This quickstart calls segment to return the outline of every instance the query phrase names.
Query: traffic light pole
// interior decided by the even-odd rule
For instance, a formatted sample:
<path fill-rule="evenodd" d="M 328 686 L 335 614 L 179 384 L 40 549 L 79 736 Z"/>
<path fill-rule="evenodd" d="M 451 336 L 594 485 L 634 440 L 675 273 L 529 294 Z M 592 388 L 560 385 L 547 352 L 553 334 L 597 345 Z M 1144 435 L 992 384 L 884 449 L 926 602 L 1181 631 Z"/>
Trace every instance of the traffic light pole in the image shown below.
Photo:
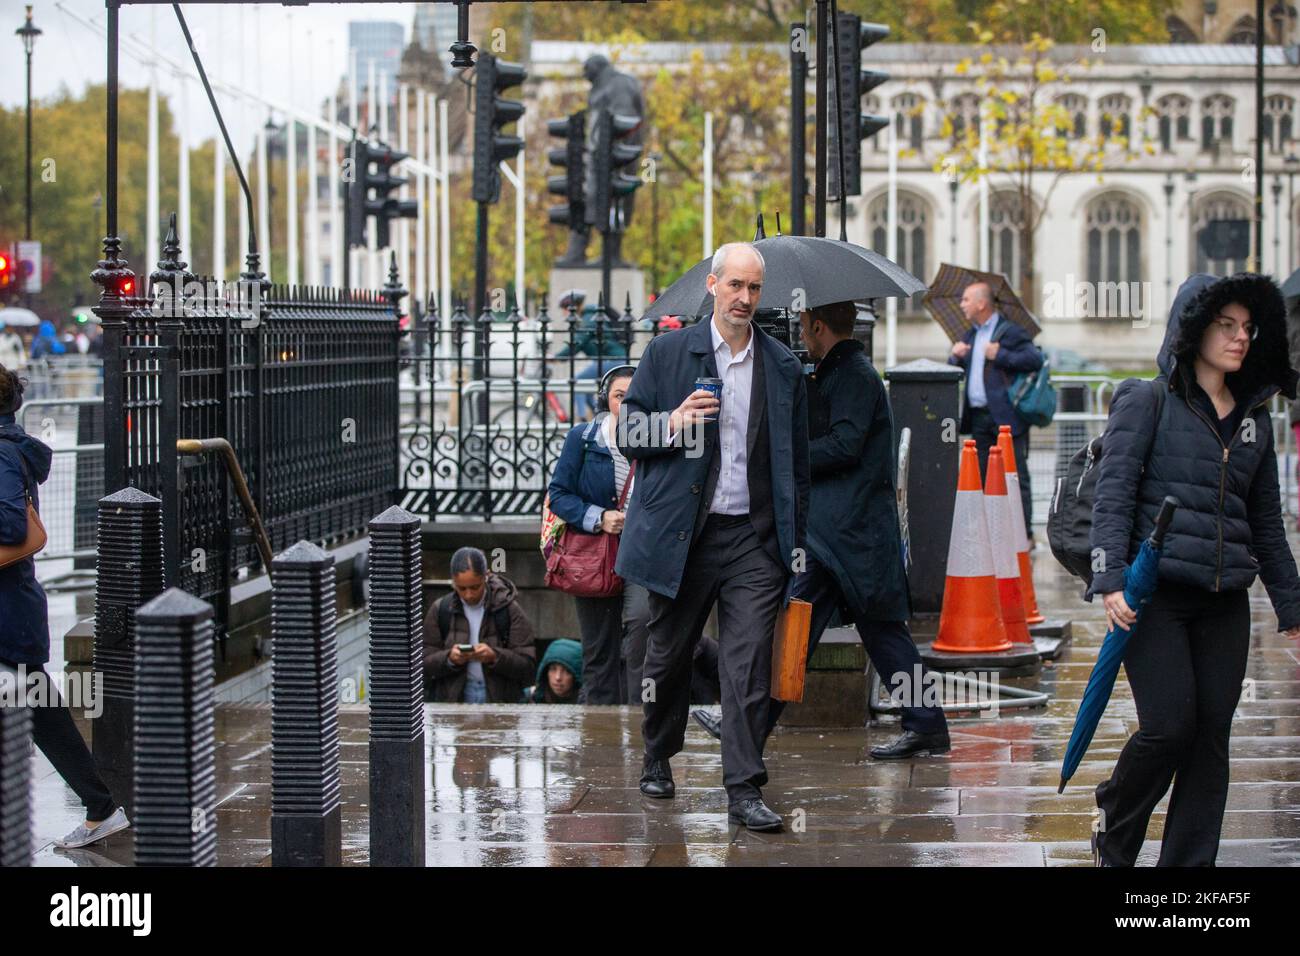
<path fill-rule="evenodd" d="M 795 235 L 804 235 L 806 227 L 806 120 L 807 22 L 790 24 L 791 102 L 791 159 L 790 234 Z"/>
<path fill-rule="evenodd" d="M 829 29 L 829 0 L 817 0 L 816 66 L 815 129 L 816 141 L 815 164 L 814 236 L 824 237 L 826 232 L 827 158 L 827 81 Z"/>
<path fill-rule="evenodd" d="M 478 326 L 478 320 L 483 314 L 488 304 L 487 293 L 488 228 L 490 203 L 481 201 L 477 204 L 477 219 L 475 261 L 475 317 L 473 341 L 474 356 L 473 361 L 473 380 L 481 381 L 485 380 L 485 360 L 490 344 L 485 340 L 490 333 L 490 326 L 483 328 Z M 488 421 L 489 404 L 486 387 L 480 391 L 476 403 L 479 423 L 486 425 Z"/>

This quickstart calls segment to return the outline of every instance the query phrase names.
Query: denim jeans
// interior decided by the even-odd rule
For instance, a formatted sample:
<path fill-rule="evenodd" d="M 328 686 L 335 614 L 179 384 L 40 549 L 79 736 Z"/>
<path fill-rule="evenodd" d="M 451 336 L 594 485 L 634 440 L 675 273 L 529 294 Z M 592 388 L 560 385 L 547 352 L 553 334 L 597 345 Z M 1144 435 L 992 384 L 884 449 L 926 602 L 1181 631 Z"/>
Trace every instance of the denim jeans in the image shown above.
<path fill-rule="evenodd" d="M 486 685 L 485 680 L 481 679 L 476 680 L 472 677 L 467 676 L 462 698 L 462 703 L 479 704 L 487 703 Z"/>

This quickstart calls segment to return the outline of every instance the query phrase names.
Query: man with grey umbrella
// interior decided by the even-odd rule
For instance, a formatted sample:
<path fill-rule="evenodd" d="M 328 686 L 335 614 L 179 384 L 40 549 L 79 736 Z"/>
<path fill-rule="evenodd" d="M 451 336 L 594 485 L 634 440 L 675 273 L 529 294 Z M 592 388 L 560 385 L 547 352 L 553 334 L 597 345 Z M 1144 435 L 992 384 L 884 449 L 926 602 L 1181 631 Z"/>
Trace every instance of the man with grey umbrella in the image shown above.
<path fill-rule="evenodd" d="M 626 456 L 638 463 L 615 571 L 650 591 L 649 631 L 643 673 L 645 707 L 642 730 L 645 752 L 640 788 L 647 797 L 671 798 L 675 790 L 669 760 L 682 749 L 688 717 L 692 654 L 715 603 L 719 622 L 719 671 L 725 731 L 721 756 L 731 822 L 757 830 L 781 830 L 781 818 L 763 803 L 760 788 L 768 779 L 761 755 L 770 701 L 772 639 L 778 613 L 788 597 L 797 550 L 802 548 L 809 490 L 806 390 L 800 362 L 752 321 L 762 290 L 765 268 L 761 254 L 749 243 L 729 243 L 717 250 L 705 285 L 714 298 L 712 317 L 691 327 L 659 335 L 648 346 L 621 406 L 616 440 Z M 696 385 L 699 378 L 714 379 L 721 397 Z"/>
<path fill-rule="evenodd" d="M 857 309 L 851 301 L 821 305 L 801 314 L 801 338 L 815 364 L 812 388 L 809 459 L 812 480 L 807 534 L 808 562 L 794 584 L 793 596 L 812 604 L 809 638 L 809 658 L 839 607 L 845 624 L 853 623 L 876 671 L 901 708 L 901 737 L 870 749 L 873 759 L 901 759 L 947 752 L 951 746 L 943 709 L 925 698 L 922 662 L 907 626 L 911 610 L 896 499 L 894 434 L 892 414 L 884 383 L 853 334 Z M 712 735 L 723 739 L 722 718 L 699 709 L 692 716 Z M 774 728 L 785 705 L 775 700 L 769 708 L 769 732 Z"/>

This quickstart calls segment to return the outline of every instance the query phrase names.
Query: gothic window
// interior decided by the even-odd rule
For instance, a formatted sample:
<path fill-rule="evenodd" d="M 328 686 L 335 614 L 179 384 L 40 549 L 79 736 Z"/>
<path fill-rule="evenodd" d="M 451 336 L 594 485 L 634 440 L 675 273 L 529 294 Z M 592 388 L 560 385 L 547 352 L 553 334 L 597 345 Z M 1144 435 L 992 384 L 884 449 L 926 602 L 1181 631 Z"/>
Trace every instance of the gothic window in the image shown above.
<path fill-rule="evenodd" d="M 1143 223 L 1140 208 L 1134 201 L 1121 193 L 1109 192 L 1096 197 L 1088 204 L 1086 212 L 1086 275 L 1090 283 L 1135 283 L 1142 281 L 1142 241 Z"/>
<path fill-rule="evenodd" d="M 924 99 L 917 94 L 903 93 L 894 97 L 891 103 L 895 116 L 897 142 L 907 144 L 911 149 L 919 152 L 922 148 L 923 140 L 923 121 Z"/>
<path fill-rule="evenodd" d="M 1206 151 L 1216 150 L 1222 144 L 1224 148 L 1231 149 L 1233 132 L 1232 123 L 1235 106 L 1232 98 L 1222 94 L 1216 94 L 1202 100 L 1201 150 Z"/>
<path fill-rule="evenodd" d="M 930 218 L 928 202 L 918 194 L 899 189 L 897 197 L 896 262 L 917 277 L 926 280 L 930 269 L 927 256 Z M 871 249 L 881 255 L 886 255 L 888 222 L 888 193 L 882 193 L 873 200 L 868 209 Z M 921 297 L 925 293 L 918 293 L 904 305 L 905 311 L 913 312 L 921 309 Z"/>
<path fill-rule="evenodd" d="M 1291 97 L 1281 94 L 1274 94 L 1266 98 L 1261 125 L 1261 135 L 1272 153 L 1282 153 L 1286 148 L 1287 142 L 1292 139 L 1294 126 L 1294 101 Z"/>
<path fill-rule="evenodd" d="M 1087 101 L 1085 97 L 1079 94 L 1069 93 L 1057 97 L 1056 102 L 1069 116 L 1067 124 L 1064 128 L 1058 127 L 1058 135 L 1068 136 L 1073 139 L 1081 139 L 1086 135 L 1087 123 Z"/>
<path fill-rule="evenodd" d="M 1230 275 L 1245 269 L 1249 242 L 1250 207 L 1246 199 L 1233 194 L 1218 193 L 1206 197 L 1198 202 L 1193 223 L 1193 271 L 1222 276 Z M 1246 239 L 1244 243 L 1238 242 L 1235 249 L 1225 249 L 1224 239 L 1233 235 Z M 1233 222 L 1239 225 L 1225 225 Z"/>
<path fill-rule="evenodd" d="M 1131 134 L 1131 100 L 1126 94 L 1112 94 L 1101 99 L 1098 104 L 1100 114 L 1099 121 L 1099 129 L 1102 135 L 1107 138 L 1113 137 L 1128 139 Z"/>
<path fill-rule="evenodd" d="M 1156 105 L 1160 143 L 1163 152 L 1172 152 L 1175 141 L 1185 141 L 1191 139 L 1190 124 L 1191 101 L 1187 97 L 1177 94 L 1169 94 L 1159 99 Z"/>
<path fill-rule="evenodd" d="M 978 136 L 980 117 L 980 99 L 978 95 L 973 93 L 964 93 L 954 98 L 950 111 L 950 117 L 952 128 L 952 135 L 954 144 L 958 143 L 966 134 L 967 129 L 974 130 Z"/>
<path fill-rule="evenodd" d="M 992 271 L 1002 273 L 1014 288 L 1019 288 L 1024 257 L 1023 235 L 1022 230 L 1025 220 L 1023 204 L 1018 193 L 1009 191 L 1001 191 L 991 194 L 989 204 L 989 234 L 990 266 Z"/>

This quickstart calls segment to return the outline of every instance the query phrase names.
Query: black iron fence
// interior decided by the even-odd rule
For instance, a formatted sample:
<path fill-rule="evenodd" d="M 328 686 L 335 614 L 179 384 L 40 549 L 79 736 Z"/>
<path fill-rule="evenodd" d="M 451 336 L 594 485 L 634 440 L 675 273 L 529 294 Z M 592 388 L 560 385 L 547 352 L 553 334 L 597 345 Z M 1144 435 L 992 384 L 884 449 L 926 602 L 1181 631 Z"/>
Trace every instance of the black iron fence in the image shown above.
<path fill-rule="evenodd" d="M 651 338 L 681 324 L 680 320 L 640 320 L 626 306 L 622 314 L 590 309 L 581 314 L 574 307 L 555 319 L 544 308 L 533 318 L 514 310 L 502 317 L 486 311 L 472 319 L 461 305 L 450 317 L 417 314 L 404 356 L 401 378 L 400 485 L 402 507 L 426 519 L 538 517 L 555 463 L 571 427 L 592 417 L 600 377 L 612 367 L 637 363 Z"/>
<path fill-rule="evenodd" d="M 232 445 L 275 552 L 303 538 L 329 545 L 365 534 L 368 520 L 393 503 L 397 485 L 399 303 L 404 294 L 394 275 L 383 291 L 278 286 L 256 280 L 222 283 L 187 272 L 174 231 L 169 231 L 157 271 L 150 276 L 148 297 L 105 296 L 98 309 L 105 335 L 104 403 L 105 409 L 104 486 L 109 492 L 130 485 L 164 501 L 164 556 L 167 582 L 213 604 L 219 628 L 227 621 L 230 583 L 263 564 L 221 457 L 179 455 L 177 440 L 223 438 Z"/>

